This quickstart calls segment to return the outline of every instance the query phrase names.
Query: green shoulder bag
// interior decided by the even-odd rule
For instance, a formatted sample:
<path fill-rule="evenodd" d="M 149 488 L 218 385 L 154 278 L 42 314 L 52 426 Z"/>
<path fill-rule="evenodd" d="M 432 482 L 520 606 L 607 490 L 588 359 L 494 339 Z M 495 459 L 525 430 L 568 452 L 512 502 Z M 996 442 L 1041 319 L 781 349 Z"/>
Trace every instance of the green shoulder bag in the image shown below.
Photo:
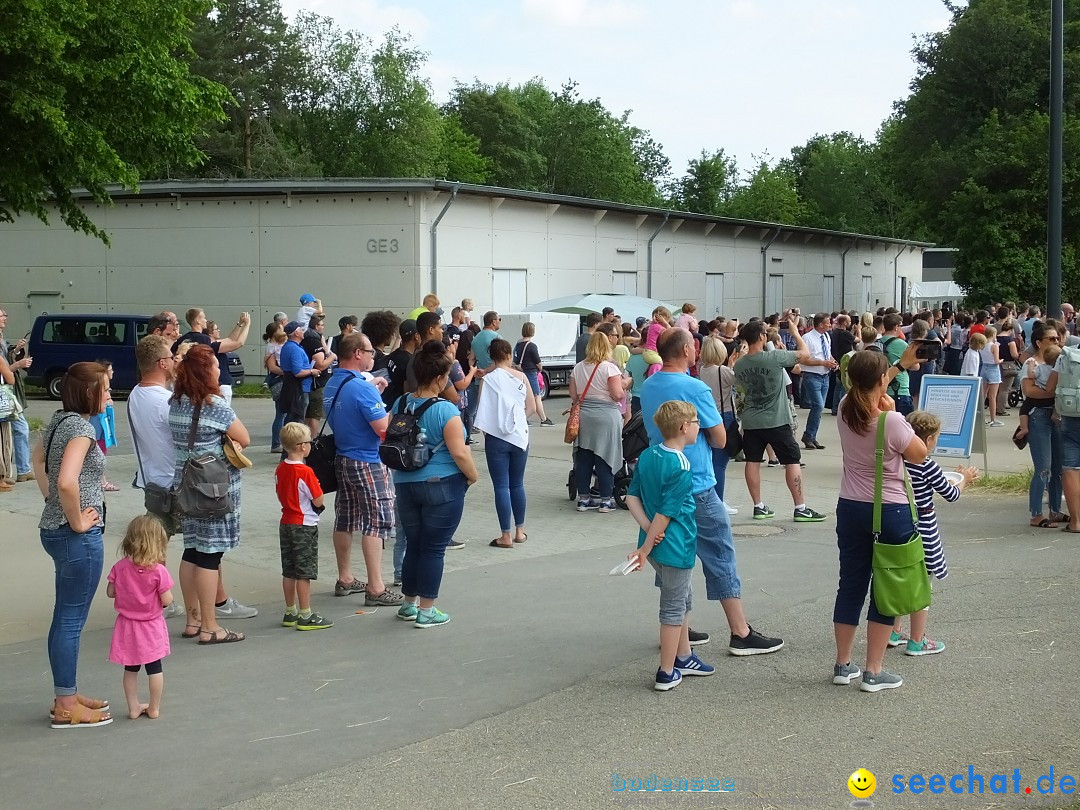
<path fill-rule="evenodd" d="M 877 610 L 884 616 L 898 616 L 910 614 L 928 607 L 931 602 L 931 590 L 922 538 L 918 530 L 918 518 L 914 503 L 914 495 L 905 470 L 905 480 L 915 531 L 907 541 L 899 544 L 884 543 L 881 539 L 881 523 L 886 412 L 881 412 L 878 423 L 876 453 L 875 498 L 873 518 L 873 562 L 872 591 Z"/>

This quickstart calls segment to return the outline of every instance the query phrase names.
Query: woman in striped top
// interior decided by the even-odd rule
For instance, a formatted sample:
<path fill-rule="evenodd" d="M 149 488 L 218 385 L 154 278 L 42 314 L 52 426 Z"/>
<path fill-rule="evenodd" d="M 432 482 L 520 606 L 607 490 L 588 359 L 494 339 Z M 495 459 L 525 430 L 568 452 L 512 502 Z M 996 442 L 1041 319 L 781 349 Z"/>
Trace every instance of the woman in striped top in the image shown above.
<path fill-rule="evenodd" d="M 975 467 L 958 467 L 957 471 L 964 476 L 958 486 L 950 483 L 932 457 L 941 429 L 941 420 L 932 413 L 916 410 L 906 417 L 918 437 L 923 440 L 927 448 L 927 458 L 918 463 L 905 460 L 905 466 L 910 479 L 918 518 L 918 529 L 923 541 L 927 571 L 939 580 L 948 577 L 947 563 L 941 542 L 934 503 L 934 492 L 940 493 L 949 503 L 958 500 L 963 489 L 979 476 Z M 928 613 L 928 608 L 910 615 L 910 636 L 902 632 L 901 617 L 896 618 L 889 642 L 889 647 L 896 647 L 906 643 L 905 654 L 915 656 L 941 653 L 945 648 L 944 642 L 934 641 L 925 635 Z"/>

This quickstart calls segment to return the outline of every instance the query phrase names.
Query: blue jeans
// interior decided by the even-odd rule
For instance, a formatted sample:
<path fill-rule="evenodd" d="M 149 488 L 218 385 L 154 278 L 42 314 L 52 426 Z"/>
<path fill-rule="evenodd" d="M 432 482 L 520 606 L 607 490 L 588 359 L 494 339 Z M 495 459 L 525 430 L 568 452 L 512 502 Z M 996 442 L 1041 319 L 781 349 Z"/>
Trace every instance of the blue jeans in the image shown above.
<path fill-rule="evenodd" d="M 1029 415 L 1029 428 L 1028 445 L 1033 464 L 1034 470 L 1029 488 L 1029 513 L 1033 517 L 1042 515 L 1042 505 L 1044 493 L 1048 490 L 1051 512 L 1060 513 L 1062 500 L 1062 440 L 1059 426 L 1051 420 L 1052 408 L 1034 408 Z"/>
<path fill-rule="evenodd" d="M 405 596 L 432 599 L 438 598 L 442 575 L 445 551 L 461 520 L 467 484 L 464 474 L 458 473 L 446 477 L 417 482 L 395 483 L 395 489 L 406 538 L 406 549 L 402 566 L 402 591 Z"/>
<path fill-rule="evenodd" d="M 606 499 L 612 497 L 614 485 L 614 474 L 607 462 L 590 450 L 580 447 L 575 450 L 574 463 L 575 478 L 579 499 L 589 498 L 591 493 L 592 477 L 595 472 L 599 497 Z"/>
<path fill-rule="evenodd" d="M 402 570 L 403 562 L 406 550 L 406 537 L 400 510 L 400 502 L 395 498 L 395 541 L 392 554 L 393 558 L 394 577 L 394 581 L 398 583 L 402 582 Z"/>
<path fill-rule="evenodd" d="M 802 388 L 803 402 L 809 405 L 810 412 L 808 415 L 803 436 L 812 440 L 816 440 L 824 406 L 829 383 L 829 375 L 804 372 L 802 376 Z"/>
<path fill-rule="evenodd" d="M 54 562 L 55 574 L 55 598 L 53 616 L 48 636 L 48 651 L 54 686 L 56 696 L 71 696 L 77 693 L 77 667 L 81 633 L 86 623 L 90 607 L 102 574 L 104 555 L 101 526 L 81 534 L 75 533 L 66 525 L 56 530 L 40 530 L 41 543 Z"/>
<path fill-rule="evenodd" d="M 467 404 L 466 411 L 464 415 L 466 428 L 471 432 L 474 424 L 476 411 L 478 406 L 480 385 L 478 380 L 474 377 L 474 379 L 466 389 L 467 395 Z"/>
<path fill-rule="evenodd" d="M 741 583 L 738 577 L 730 521 L 727 511 L 714 489 L 710 488 L 694 495 L 695 511 L 698 533 L 697 555 L 701 562 L 706 584 L 706 596 L 708 600 L 721 600 L 741 597 Z"/>
<path fill-rule="evenodd" d="M 848 391 L 844 385 L 842 377 L 838 370 L 835 374 L 835 388 L 833 400 L 830 408 L 833 416 L 837 415 L 840 402 Z"/>
<path fill-rule="evenodd" d="M 286 413 L 275 408 L 275 417 L 272 426 L 271 444 L 272 448 L 281 446 L 280 432 L 286 421 Z"/>
<path fill-rule="evenodd" d="M 496 436 L 486 435 L 486 455 L 487 467 L 493 484 L 496 510 L 501 532 L 511 532 L 513 528 L 524 525 L 526 509 L 526 491 L 524 483 L 524 476 L 528 455 L 528 449 L 522 449 Z"/>
<path fill-rule="evenodd" d="M 32 470 L 29 443 L 29 429 L 25 414 L 21 413 L 11 421 L 13 436 L 14 459 L 17 475 L 28 475 Z"/>
<path fill-rule="evenodd" d="M 837 541 L 839 552 L 839 582 L 834 606 L 833 623 L 858 626 L 860 613 L 868 591 L 871 596 L 866 620 L 891 625 L 894 617 L 886 617 L 877 610 L 871 587 L 873 551 L 873 503 L 840 498 L 837 505 Z M 881 541 L 900 545 L 908 541 L 915 530 L 909 503 L 895 504 L 886 503 L 882 505 L 881 528 Z"/>
<path fill-rule="evenodd" d="M 724 497 L 726 470 L 731 458 L 723 448 L 712 448 L 712 457 L 713 469 L 716 480 L 715 491 L 722 501 Z M 730 430 L 736 422 L 736 414 L 724 412 L 721 416 L 726 430 Z"/>
<path fill-rule="evenodd" d="M 914 406 L 912 398 L 910 395 L 899 395 L 895 397 L 896 411 L 905 417 L 914 411 Z"/>

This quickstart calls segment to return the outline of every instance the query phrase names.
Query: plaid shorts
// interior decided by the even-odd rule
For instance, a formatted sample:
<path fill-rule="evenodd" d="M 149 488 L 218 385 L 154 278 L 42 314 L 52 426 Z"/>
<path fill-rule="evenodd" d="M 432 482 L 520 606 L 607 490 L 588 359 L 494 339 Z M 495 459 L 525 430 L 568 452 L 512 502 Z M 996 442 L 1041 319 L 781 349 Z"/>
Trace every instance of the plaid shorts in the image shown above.
<path fill-rule="evenodd" d="M 339 483 L 335 501 L 335 521 L 334 530 L 340 532 L 361 532 L 363 536 L 374 537 L 386 540 L 393 536 L 395 524 L 394 503 L 394 489 L 389 469 L 380 462 L 365 462 L 338 455 L 335 459 L 335 467 Z"/>
<path fill-rule="evenodd" d="M 298 580 L 314 580 L 318 578 L 318 525 L 279 524 L 279 540 L 283 578 Z"/>

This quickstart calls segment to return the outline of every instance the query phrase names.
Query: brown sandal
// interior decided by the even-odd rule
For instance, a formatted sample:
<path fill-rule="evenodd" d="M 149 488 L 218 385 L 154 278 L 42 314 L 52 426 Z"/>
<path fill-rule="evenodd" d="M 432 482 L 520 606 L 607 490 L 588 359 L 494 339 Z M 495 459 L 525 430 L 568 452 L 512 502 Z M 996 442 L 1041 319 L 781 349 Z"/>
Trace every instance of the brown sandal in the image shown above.
<path fill-rule="evenodd" d="M 90 698 L 80 694 L 76 694 L 76 699 L 79 704 L 85 708 L 96 711 L 107 711 L 110 707 L 108 700 L 102 700 Z M 51 720 L 54 716 L 57 705 L 55 699 L 49 711 L 49 716 Z"/>
<path fill-rule="evenodd" d="M 211 637 L 205 641 L 200 637 L 198 645 L 209 645 L 233 643 L 245 640 L 245 635 L 242 633 L 238 633 L 222 628 L 218 628 L 218 630 L 210 631 L 200 630 L 200 634 L 207 634 Z M 226 635 L 222 636 L 217 635 L 219 631 L 223 631 Z"/>
<path fill-rule="evenodd" d="M 181 634 L 181 637 L 186 639 L 197 638 L 201 631 L 201 625 L 190 624 L 186 624 L 184 630 Z M 189 628 L 194 628 L 196 632 L 192 633 L 187 632 Z"/>
<path fill-rule="evenodd" d="M 55 711 L 51 721 L 51 729 L 63 729 L 81 727 L 96 727 L 111 724 L 113 719 L 109 713 L 98 710 L 91 709 L 77 702 L 72 710 Z"/>

